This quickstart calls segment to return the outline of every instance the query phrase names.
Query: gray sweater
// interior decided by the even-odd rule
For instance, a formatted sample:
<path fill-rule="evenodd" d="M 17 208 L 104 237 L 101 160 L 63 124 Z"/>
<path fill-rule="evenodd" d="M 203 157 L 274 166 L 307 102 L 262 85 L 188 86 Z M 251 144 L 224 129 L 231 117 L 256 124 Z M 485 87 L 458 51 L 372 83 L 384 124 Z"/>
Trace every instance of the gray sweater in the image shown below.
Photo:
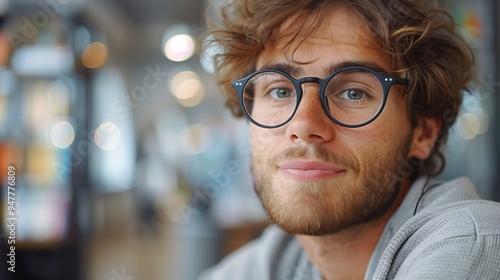
<path fill-rule="evenodd" d="M 441 184 L 434 182 L 427 184 L 424 194 L 420 200 L 425 180 L 419 179 L 414 183 L 402 204 L 389 221 L 372 256 L 365 275 L 365 279 L 483 279 L 500 280 L 500 203 L 480 200 L 471 182 L 466 178 L 460 178 Z M 284 233 L 274 226 L 270 226 L 262 236 L 226 258 L 218 265 L 210 269 L 200 276 L 199 280 L 321 280 L 321 275 L 311 262 L 295 238 Z"/>

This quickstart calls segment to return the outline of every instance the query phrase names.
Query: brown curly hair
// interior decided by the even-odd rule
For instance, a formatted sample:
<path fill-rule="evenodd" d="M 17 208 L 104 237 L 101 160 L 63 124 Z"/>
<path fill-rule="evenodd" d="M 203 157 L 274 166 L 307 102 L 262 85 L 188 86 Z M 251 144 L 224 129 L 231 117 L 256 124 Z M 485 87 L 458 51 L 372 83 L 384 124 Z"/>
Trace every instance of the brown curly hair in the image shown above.
<path fill-rule="evenodd" d="M 297 47 L 329 16 L 329 8 L 340 7 L 355 17 L 362 20 L 363 28 L 368 28 L 373 37 L 368 39 L 385 52 L 391 55 L 393 73 L 411 80 L 406 95 L 412 125 L 416 126 L 418 115 L 442 119 L 442 125 L 438 139 L 430 157 L 424 161 L 412 161 L 412 166 L 418 170 L 413 175 L 425 174 L 431 176 L 438 175 L 444 168 L 445 160 L 441 149 L 446 140 L 449 129 L 456 119 L 462 100 L 462 90 L 467 90 L 467 85 L 471 79 L 474 59 L 471 49 L 461 36 L 451 16 L 437 7 L 433 1 L 378 0 L 227 0 L 217 6 L 218 17 L 207 15 L 209 30 L 202 35 L 203 49 L 219 48 L 219 52 L 212 57 L 217 82 L 228 97 L 227 105 L 236 116 L 243 116 L 235 92 L 231 86 L 231 82 L 254 72 L 256 60 L 274 30 L 280 27 L 289 18 L 299 13 L 304 13 L 307 17 L 304 25 L 294 31 L 293 41 L 289 42 L 288 47 Z"/>

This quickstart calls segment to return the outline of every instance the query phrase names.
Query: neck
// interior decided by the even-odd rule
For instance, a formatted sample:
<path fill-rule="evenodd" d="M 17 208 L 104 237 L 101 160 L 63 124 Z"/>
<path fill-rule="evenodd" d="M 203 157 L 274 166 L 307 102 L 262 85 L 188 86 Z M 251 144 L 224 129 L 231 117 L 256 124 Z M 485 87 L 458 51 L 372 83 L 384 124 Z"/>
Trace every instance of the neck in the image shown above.
<path fill-rule="evenodd" d="M 363 279 L 371 257 L 375 249 L 387 223 L 402 202 L 409 189 L 410 181 L 405 181 L 402 186 L 397 198 L 394 202 L 391 207 L 383 216 L 376 220 L 371 222 L 350 227 L 338 233 L 324 236 L 315 236 L 297 235 L 296 237 L 299 241 L 311 260 L 321 273 L 325 280 L 358 279 Z"/>

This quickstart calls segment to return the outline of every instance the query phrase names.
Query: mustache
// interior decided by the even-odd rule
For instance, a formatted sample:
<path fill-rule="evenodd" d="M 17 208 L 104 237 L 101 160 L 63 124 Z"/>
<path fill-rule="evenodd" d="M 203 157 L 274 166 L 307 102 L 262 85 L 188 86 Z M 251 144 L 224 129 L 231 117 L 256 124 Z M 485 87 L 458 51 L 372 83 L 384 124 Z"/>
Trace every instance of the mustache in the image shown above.
<path fill-rule="evenodd" d="M 335 152 L 329 151 L 321 146 L 317 145 L 311 145 L 306 147 L 292 147 L 285 150 L 273 156 L 268 159 L 268 163 L 272 166 L 277 168 L 279 163 L 282 161 L 285 161 L 303 158 L 307 158 L 326 162 L 340 167 L 346 169 L 353 170 L 357 175 L 360 170 L 360 164 L 356 159 L 352 159 L 341 155 Z"/>

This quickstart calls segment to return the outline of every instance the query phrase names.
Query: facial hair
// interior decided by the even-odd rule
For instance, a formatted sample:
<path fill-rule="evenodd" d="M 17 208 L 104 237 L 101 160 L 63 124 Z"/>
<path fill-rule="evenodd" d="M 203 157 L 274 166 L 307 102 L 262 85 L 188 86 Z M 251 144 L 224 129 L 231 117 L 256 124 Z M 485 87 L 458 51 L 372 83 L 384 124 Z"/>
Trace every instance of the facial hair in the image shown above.
<path fill-rule="evenodd" d="M 352 226 L 374 221 L 387 212 L 397 198 L 403 179 L 397 175 L 402 166 L 405 166 L 410 144 L 411 135 L 397 147 L 381 155 L 374 154 L 365 160 L 367 168 L 361 174 L 359 161 L 329 151 L 317 145 L 290 148 L 264 161 L 252 155 L 251 167 L 254 180 L 255 190 L 261 201 L 263 207 L 272 221 L 284 231 L 293 235 L 297 234 L 319 236 L 337 233 Z M 286 178 L 278 174 L 278 162 L 301 158 L 308 158 L 328 162 L 344 169 L 346 173 L 326 180 L 310 181 L 298 181 Z"/>

